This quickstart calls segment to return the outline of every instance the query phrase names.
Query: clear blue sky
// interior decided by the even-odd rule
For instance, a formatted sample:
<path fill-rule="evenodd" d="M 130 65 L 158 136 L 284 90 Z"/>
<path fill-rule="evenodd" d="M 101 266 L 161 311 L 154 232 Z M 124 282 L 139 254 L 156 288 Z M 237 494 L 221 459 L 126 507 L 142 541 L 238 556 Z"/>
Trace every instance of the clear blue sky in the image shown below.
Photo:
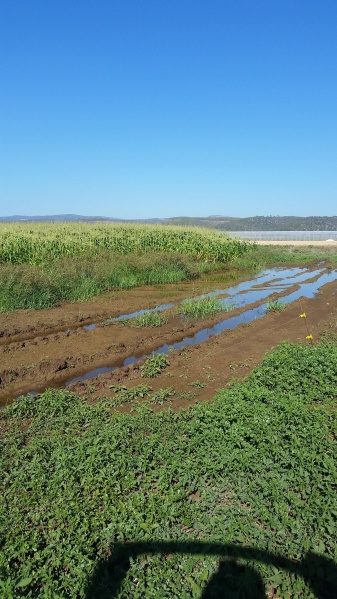
<path fill-rule="evenodd" d="M 73 213 L 131 218 L 165 217 L 181 215 L 200 216 L 215 214 L 234 216 L 273 215 L 337 215 L 337 1 L 329 0 L 0 0 L 0 215 Z"/>

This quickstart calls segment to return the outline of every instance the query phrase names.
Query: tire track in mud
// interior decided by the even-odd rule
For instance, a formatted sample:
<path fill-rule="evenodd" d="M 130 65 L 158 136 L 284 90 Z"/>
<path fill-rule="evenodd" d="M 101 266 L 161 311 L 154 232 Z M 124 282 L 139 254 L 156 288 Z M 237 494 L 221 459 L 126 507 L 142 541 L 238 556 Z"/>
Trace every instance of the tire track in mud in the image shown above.
<path fill-rule="evenodd" d="M 122 367 L 124 362 L 132 355 L 138 355 L 140 360 L 144 354 L 150 354 L 160 347 L 165 339 L 170 343 L 180 343 L 188 334 L 192 336 L 209 324 L 214 324 L 215 320 L 223 319 L 223 314 L 209 320 L 183 324 L 179 318 L 175 317 L 171 322 L 154 332 L 152 328 L 130 329 L 116 322 L 105 331 L 105 327 L 97 328 L 91 333 L 96 333 L 98 338 L 97 342 L 93 344 L 87 353 L 70 353 L 64 354 L 58 358 L 42 357 L 39 362 L 36 357 L 31 355 L 31 351 L 37 348 L 37 354 L 41 355 L 41 344 L 38 339 L 20 343 L 14 343 L 12 347 L 7 346 L 2 352 L 7 354 L 12 351 L 17 361 L 17 365 L 0 371 L 0 403 L 6 403 L 15 396 L 26 393 L 32 390 L 40 392 L 49 387 L 63 387 L 72 378 L 85 376 L 87 370 L 105 368 L 108 361 L 115 368 Z M 84 331 L 75 331 L 68 336 L 64 333 L 63 342 L 67 337 L 67 343 L 62 346 L 70 351 L 70 341 L 80 337 L 77 347 L 82 348 L 86 340 Z M 19 350 L 27 350 L 33 360 L 33 364 L 25 364 L 18 354 Z M 228 313 L 228 316 L 244 313 L 245 307 Z M 59 333 L 54 339 L 59 342 L 62 338 Z M 114 342 L 109 345 L 105 345 L 113 338 Z M 105 347 L 100 350 L 97 345 Z M 69 375 L 72 370 L 75 376 Z M 261 302 L 255 303 L 258 307 Z M 8 362 L 14 362 L 14 358 Z"/>
<path fill-rule="evenodd" d="M 32 390 L 41 391 L 49 386 L 60 387 L 78 376 L 86 375 L 90 371 L 101 367 L 116 368 L 123 371 L 125 360 L 133 356 L 135 360 L 153 352 L 165 344 L 169 346 L 175 343 L 181 343 L 184 338 L 190 338 L 208 328 L 230 320 L 247 311 L 246 305 L 231 312 L 206 321 L 191 323 L 182 323 L 179 317 L 172 315 L 168 324 L 158 330 L 123 327 L 118 321 L 110 324 L 99 323 L 94 330 L 87 331 L 82 327 L 70 332 L 65 331 L 20 342 L 15 341 L 0 348 L 1 363 L 6 366 L 0 370 L 0 402 L 6 403 L 16 396 Z M 287 289 L 275 291 L 275 285 L 280 278 L 275 276 L 267 283 L 261 275 L 254 280 L 261 280 L 254 285 L 250 282 L 243 282 L 234 287 L 239 287 L 238 298 L 246 285 L 250 286 L 254 292 L 262 292 L 265 298 L 250 305 L 250 309 L 263 307 L 266 294 L 270 293 L 270 298 L 283 297 L 290 293 L 301 293 L 301 284 L 296 282 L 296 276 L 289 276 L 291 280 Z M 323 274 L 327 272 L 322 268 L 317 270 L 298 269 L 297 281 L 302 275 L 307 284 L 314 283 Z M 81 384 L 76 383 L 68 387 L 84 394 L 87 389 L 100 385 L 92 379 Z M 128 368 L 128 373 L 137 373 L 137 367 Z M 110 380 L 116 378 L 116 374 L 110 375 Z M 175 350 L 178 354 L 182 347 Z M 217 293 L 216 289 L 210 293 Z"/>
<path fill-rule="evenodd" d="M 120 298 L 115 299 L 108 294 L 105 302 L 101 295 L 97 300 L 85 303 L 69 304 L 46 310 L 37 311 L 33 310 L 21 310 L 14 313 L 7 313 L 0 316 L 0 347 L 16 341 L 20 342 L 32 340 L 59 333 L 73 332 L 81 328 L 89 330 L 106 322 L 134 317 L 147 312 L 160 311 L 167 308 L 168 304 L 157 303 L 162 298 L 164 290 L 166 302 L 168 297 L 172 296 L 172 306 L 176 305 L 188 298 L 199 299 L 207 296 L 214 297 L 225 295 L 228 291 L 237 289 L 237 293 L 249 289 L 252 285 L 258 287 L 273 280 L 275 285 L 283 279 L 277 276 L 278 269 L 268 269 L 255 277 L 251 277 L 230 287 L 218 289 L 219 285 L 210 282 L 200 281 L 198 286 L 195 281 L 183 284 L 152 287 L 143 288 L 119 292 Z M 294 267 L 286 270 L 290 273 L 289 279 L 309 272 L 309 268 Z M 124 313 L 126 303 L 131 308 L 131 312 Z M 204 287 L 209 287 L 206 293 L 197 294 Z M 104 309 L 98 310 L 100 303 L 104 304 Z M 146 302 L 147 308 L 143 307 L 142 300 Z M 127 302 L 122 295 L 128 294 Z M 177 294 L 177 289 L 181 289 L 181 295 Z M 209 291 L 213 287 L 217 288 L 213 291 Z M 114 313 L 113 318 L 110 312 Z"/>
<path fill-rule="evenodd" d="M 218 337 L 212 337 L 202 344 L 176 351 L 170 357 L 170 366 L 155 379 L 142 379 L 140 367 L 143 361 L 116 370 L 110 374 L 103 374 L 92 380 L 75 383 L 69 389 L 94 404 L 102 397 L 114 397 L 114 386 L 132 387 L 144 383 L 151 386 L 151 391 L 155 392 L 170 387 L 175 391 L 168 404 L 175 410 L 190 406 L 197 401 L 208 401 L 223 388 L 232 384 L 233 378 L 242 378 L 261 362 L 266 352 L 271 350 L 281 342 L 285 341 L 310 343 L 305 338 L 307 332 L 303 321 L 299 316 L 305 310 L 310 317 L 309 326 L 316 342 L 322 333 L 327 334 L 333 333 L 337 335 L 336 285 L 328 284 L 320 296 L 310 300 L 300 299 L 289 305 L 284 312 L 267 314 L 263 320 L 256 320 L 247 325 L 241 324 L 234 330 L 226 330 Z M 115 411 L 129 411 L 133 409 L 130 404 L 114 407 Z M 152 405 L 151 409 L 160 410 L 162 405 Z"/>
<path fill-rule="evenodd" d="M 117 290 L 113 292 L 108 292 L 86 302 L 65 303 L 53 308 L 42 310 L 20 310 L 13 312 L 0 314 L 0 346 L 16 341 L 25 341 L 48 335 L 65 332 L 69 329 L 74 330 L 96 323 L 100 323 L 112 317 L 122 317 L 126 306 L 130 307 L 130 311 L 136 311 L 144 309 L 144 305 L 147 309 L 153 309 L 158 305 L 168 301 L 178 302 L 185 298 L 199 294 L 204 290 L 216 289 L 219 285 L 219 280 L 223 279 L 222 284 L 228 278 L 221 272 L 218 280 L 196 280 L 175 284 L 149 286 L 127 290 Z"/>
<path fill-rule="evenodd" d="M 240 311 L 234 316 L 228 316 L 224 318 L 218 323 L 199 330 L 193 335 L 184 337 L 181 341 L 163 345 L 153 350 L 147 354 L 139 356 L 130 356 L 123 362 L 123 366 L 127 366 L 149 357 L 151 353 L 156 354 L 161 353 L 166 354 L 172 351 L 184 349 L 191 346 L 204 344 L 211 336 L 217 336 L 226 330 L 235 328 L 243 324 L 248 324 L 257 319 L 264 317 L 267 311 L 267 304 L 260 301 L 248 309 L 244 309 Z M 308 280 L 301 285 L 296 285 L 285 291 L 278 294 L 278 298 L 283 298 L 284 304 L 286 305 L 295 301 L 303 294 L 308 298 L 314 296 L 319 287 L 336 279 L 336 273 L 330 274 L 326 273 Z M 92 379 L 101 374 L 107 374 L 113 372 L 118 366 L 107 366 L 89 371 L 85 375 L 77 377 L 67 382 L 65 386 L 70 386 L 80 381 Z M 297 286 L 297 289 L 292 288 Z"/>

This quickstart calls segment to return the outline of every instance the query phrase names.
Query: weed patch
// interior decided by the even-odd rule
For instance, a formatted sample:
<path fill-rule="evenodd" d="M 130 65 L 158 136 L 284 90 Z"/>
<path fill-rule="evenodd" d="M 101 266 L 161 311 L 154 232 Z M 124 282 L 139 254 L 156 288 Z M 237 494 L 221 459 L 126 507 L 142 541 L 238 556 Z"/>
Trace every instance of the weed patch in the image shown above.
<path fill-rule="evenodd" d="M 151 389 L 149 386 L 140 384 L 134 387 L 128 388 L 124 386 L 111 386 L 110 388 L 115 395 L 116 396 L 110 397 L 104 397 L 100 398 L 99 403 L 101 405 L 108 408 L 113 407 L 124 405 L 124 404 L 133 402 L 138 399 L 146 397 Z"/>
<path fill-rule="evenodd" d="M 266 307 L 266 311 L 267 313 L 272 312 L 280 312 L 284 310 L 286 306 L 286 304 L 280 300 L 278 299 L 276 300 L 271 300 L 267 302 Z"/>
<path fill-rule="evenodd" d="M 132 415 L 111 412 L 103 405 L 92 407 L 68 391 L 49 390 L 40 396 L 20 398 L 0 414 L 4 432 L 0 441 L 0 517 L 1 521 L 0 594 L 6 599 L 63 597 L 68 599 L 189 598 L 217 595 L 219 584 L 222 592 L 247 599 L 267 596 L 311 598 L 336 595 L 337 448 L 337 347 L 330 342 L 311 345 L 286 343 L 268 354 L 263 363 L 245 379 L 220 392 L 211 403 L 199 404 L 177 413 L 165 408 L 158 412 L 145 408 Z M 144 393 L 147 402 L 149 389 L 138 386 L 131 393 Z M 156 398 L 169 399 L 169 390 L 160 390 Z M 126 388 L 116 387 L 114 395 L 126 393 Z"/>
<path fill-rule="evenodd" d="M 180 305 L 179 310 L 182 315 L 188 318 L 203 319 L 214 315 L 222 311 L 228 312 L 234 308 L 225 303 L 215 298 L 211 297 L 207 297 L 200 300 L 189 300 L 185 301 Z"/>
<path fill-rule="evenodd" d="M 159 353 L 153 355 L 147 359 L 145 363 L 141 367 L 141 376 L 146 377 L 153 378 L 159 375 L 170 363 L 168 358 L 165 354 Z"/>
<path fill-rule="evenodd" d="M 167 321 L 165 317 L 161 315 L 156 312 L 148 312 L 141 315 L 136 318 L 136 326 L 143 327 L 159 327 L 166 323 Z"/>

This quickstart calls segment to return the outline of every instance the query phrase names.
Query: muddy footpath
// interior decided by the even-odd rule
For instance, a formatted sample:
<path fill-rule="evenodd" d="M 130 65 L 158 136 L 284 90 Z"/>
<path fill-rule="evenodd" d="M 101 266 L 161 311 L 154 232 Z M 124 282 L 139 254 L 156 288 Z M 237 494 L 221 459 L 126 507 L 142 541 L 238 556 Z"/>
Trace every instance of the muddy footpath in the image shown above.
<path fill-rule="evenodd" d="M 150 386 L 153 391 L 170 388 L 172 392 L 170 403 L 174 409 L 209 399 L 220 389 L 227 386 L 234 377 L 242 377 L 261 361 L 265 353 L 283 341 L 314 343 L 323 335 L 337 334 L 337 271 L 326 267 L 324 262 L 307 266 L 282 266 L 266 269 L 255 275 L 230 281 L 227 273 L 217 273 L 216 278 L 171 285 L 160 285 L 108 293 L 88 302 L 67 304 L 52 309 L 37 311 L 29 310 L 0 314 L 0 405 L 4 406 L 21 394 L 41 392 L 50 387 L 68 389 L 94 403 L 100 398 L 113 396 L 116 386 L 131 387 L 142 384 Z M 216 296 L 227 310 L 205 320 L 188 320 L 180 315 L 179 308 L 184 300 L 209 296 Z M 152 353 L 166 353 L 170 363 L 157 378 L 142 378 L 141 366 Z M 159 327 L 137 327 L 135 317 L 147 311 L 159 312 L 167 321 Z M 268 312 L 267 303 L 278 299 L 285 306 L 282 311 Z"/>

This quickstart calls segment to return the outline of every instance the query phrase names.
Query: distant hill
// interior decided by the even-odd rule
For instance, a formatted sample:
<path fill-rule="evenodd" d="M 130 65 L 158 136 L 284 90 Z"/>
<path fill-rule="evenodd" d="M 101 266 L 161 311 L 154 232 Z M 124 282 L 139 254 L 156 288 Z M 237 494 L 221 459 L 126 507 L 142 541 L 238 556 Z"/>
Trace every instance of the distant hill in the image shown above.
<path fill-rule="evenodd" d="M 175 217 L 164 219 L 155 218 L 149 219 L 122 219 L 98 216 L 85 216 L 70 214 L 60 214 L 62 215 L 40 216 L 28 216 L 16 215 L 8 217 L 0 217 L 0 222 L 90 222 L 109 222 L 154 223 L 170 225 L 196 226 L 203 227 L 212 228 L 223 231 L 337 231 L 337 216 L 310 216 L 306 217 L 288 216 L 258 216 L 241 218 L 235 217 L 229 217 L 217 215 L 205 217 L 191 217 L 187 216 Z"/>

